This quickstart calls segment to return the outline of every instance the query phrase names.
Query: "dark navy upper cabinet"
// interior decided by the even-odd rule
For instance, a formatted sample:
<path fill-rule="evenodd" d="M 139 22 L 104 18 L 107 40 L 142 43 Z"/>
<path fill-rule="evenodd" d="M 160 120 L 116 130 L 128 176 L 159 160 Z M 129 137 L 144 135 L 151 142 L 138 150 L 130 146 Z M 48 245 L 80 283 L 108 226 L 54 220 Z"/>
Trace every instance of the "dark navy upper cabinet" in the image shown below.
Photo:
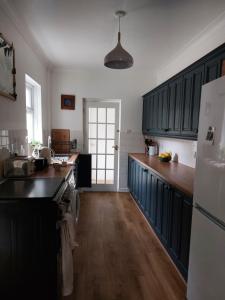
<path fill-rule="evenodd" d="M 128 164 L 128 184 L 130 191 L 141 210 L 166 249 L 176 265 L 185 279 L 187 279 L 191 230 L 192 210 L 192 200 L 179 191 L 173 188 L 150 169 L 145 167 L 135 160 L 129 157 Z"/>
<path fill-rule="evenodd" d="M 220 59 L 219 59 L 216 57 L 211 59 L 205 63 L 205 77 L 204 82 L 207 83 L 220 77 L 221 64 Z"/>
<path fill-rule="evenodd" d="M 169 83 L 169 104 L 168 115 L 169 123 L 168 130 L 168 134 L 172 136 L 178 136 L 179 138 L 180 132 L 181 122 L 181 118 L 182 90 L 182 77 L 179 77 Z"/>
<path fill-rule="evenodd" d="M 183 136 L 197 138 L 198 130 L 198 124 L 200 107 L 201 91 L 202 86 L 204 78 L 204 65 L 200 65 L 193 69 L 189 72 L 184 75 L 183 80 L 183 85 L 182 106 L 182 110 L 181 121 L 182 119 L 181 128 L 181 135 Z"/>
<path fill-rule="evenodd" d="M 148 96 L 143 97 L 143 112 L 142 127 L 142 131 L 144 134 L 148 134 L 150 130 L 150 123 L 149 125 L 150 119 L 150 99 L 148 98 L 151 98 L 147 95 Z"/>
<path fill-rule="evenodd" d="M 157 136 L 165 136 L 185 139 L 196 140 L 198 135 L 198 129 L 200 105 L 201 93 L 202 84 L 207 83 L 221 76 L 223 62 L 225 59 L 225 43 L 181 72 L 146 94 L 143 97 L 143 134 Z"/>

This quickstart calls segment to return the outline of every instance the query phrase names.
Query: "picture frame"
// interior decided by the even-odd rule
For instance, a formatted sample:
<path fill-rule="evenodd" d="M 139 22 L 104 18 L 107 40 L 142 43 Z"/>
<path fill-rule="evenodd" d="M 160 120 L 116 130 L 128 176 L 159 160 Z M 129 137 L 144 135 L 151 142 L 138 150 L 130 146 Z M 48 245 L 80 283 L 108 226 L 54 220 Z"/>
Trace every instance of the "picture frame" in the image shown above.
<path fill-rule="evenodd" d="M 75 95 L 61 95 L 61 109 L 68 110 L 75 110 Z"/>
<path fill-rule="evenodd" d="M 2 33 L 0 33 L 0 95 L 8 98 L 14 101 L 15 101 L 17 96 L 16 91 L 16 77 L 15 58 L 15 50 L 13 44 L 14 43 L 11 43 L 6 39 Z"/>

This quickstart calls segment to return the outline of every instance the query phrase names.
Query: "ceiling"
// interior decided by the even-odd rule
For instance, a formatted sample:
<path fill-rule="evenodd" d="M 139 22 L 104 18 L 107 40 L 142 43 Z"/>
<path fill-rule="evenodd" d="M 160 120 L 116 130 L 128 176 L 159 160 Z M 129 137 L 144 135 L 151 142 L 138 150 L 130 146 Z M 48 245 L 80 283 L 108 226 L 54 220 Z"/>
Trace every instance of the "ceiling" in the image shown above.
<path fill-rule="evenodd" d="M 118 22 L 113 13 L 119 9 L 125 9 L 128 14 L 121 21 L 122 45 L 134 56 L 134 68 L 150 68 L 154 69 L 165 64 L 179 52 L 225 11 L 225 0 L 219 0 L 98 0 L 9 0 L 5 1 L 10 9 L 30 35 L 53 66 L 60 68 L 72 68 L 76 67 L 87 68 L 103 68 L 103 57 L 116 45 Z"/>

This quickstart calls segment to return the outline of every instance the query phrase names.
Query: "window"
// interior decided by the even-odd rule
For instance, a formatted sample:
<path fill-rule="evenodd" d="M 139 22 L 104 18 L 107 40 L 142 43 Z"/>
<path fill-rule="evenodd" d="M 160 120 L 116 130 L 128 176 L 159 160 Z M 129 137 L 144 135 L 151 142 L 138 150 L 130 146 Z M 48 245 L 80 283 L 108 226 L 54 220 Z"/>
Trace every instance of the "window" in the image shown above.
<path fill-rule="evenodd" d="M 26 87 L 26 119 L 28 138 L 28 142 L 37 141 L 41 143 L 42 143 L 42 123 L 41 102 L 41 86 L 29 76 L 26 73 L 25 77 Z"/>

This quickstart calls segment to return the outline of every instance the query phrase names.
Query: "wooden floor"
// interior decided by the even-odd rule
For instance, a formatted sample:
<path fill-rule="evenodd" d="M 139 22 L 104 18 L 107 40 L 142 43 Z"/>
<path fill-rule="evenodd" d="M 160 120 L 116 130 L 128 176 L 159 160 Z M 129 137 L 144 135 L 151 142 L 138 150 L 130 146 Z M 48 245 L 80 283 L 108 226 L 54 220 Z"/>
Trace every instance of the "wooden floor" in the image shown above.
<path fill-rule="evenodd" d="M 63 299 L 68 300 L 181 300 L 185 299 L 186 286 L 179 276 L 173 265 L 161 247 L 159 242 L 149 227 L 128 193 L 95 192 L 97 193 L 85 193 L 81 194 L 81 207 L 80 216 L 77 234 L 77 240 L 80 246 L 76 249 L 75 258 L 75 287 L 74 294 Z"/>

